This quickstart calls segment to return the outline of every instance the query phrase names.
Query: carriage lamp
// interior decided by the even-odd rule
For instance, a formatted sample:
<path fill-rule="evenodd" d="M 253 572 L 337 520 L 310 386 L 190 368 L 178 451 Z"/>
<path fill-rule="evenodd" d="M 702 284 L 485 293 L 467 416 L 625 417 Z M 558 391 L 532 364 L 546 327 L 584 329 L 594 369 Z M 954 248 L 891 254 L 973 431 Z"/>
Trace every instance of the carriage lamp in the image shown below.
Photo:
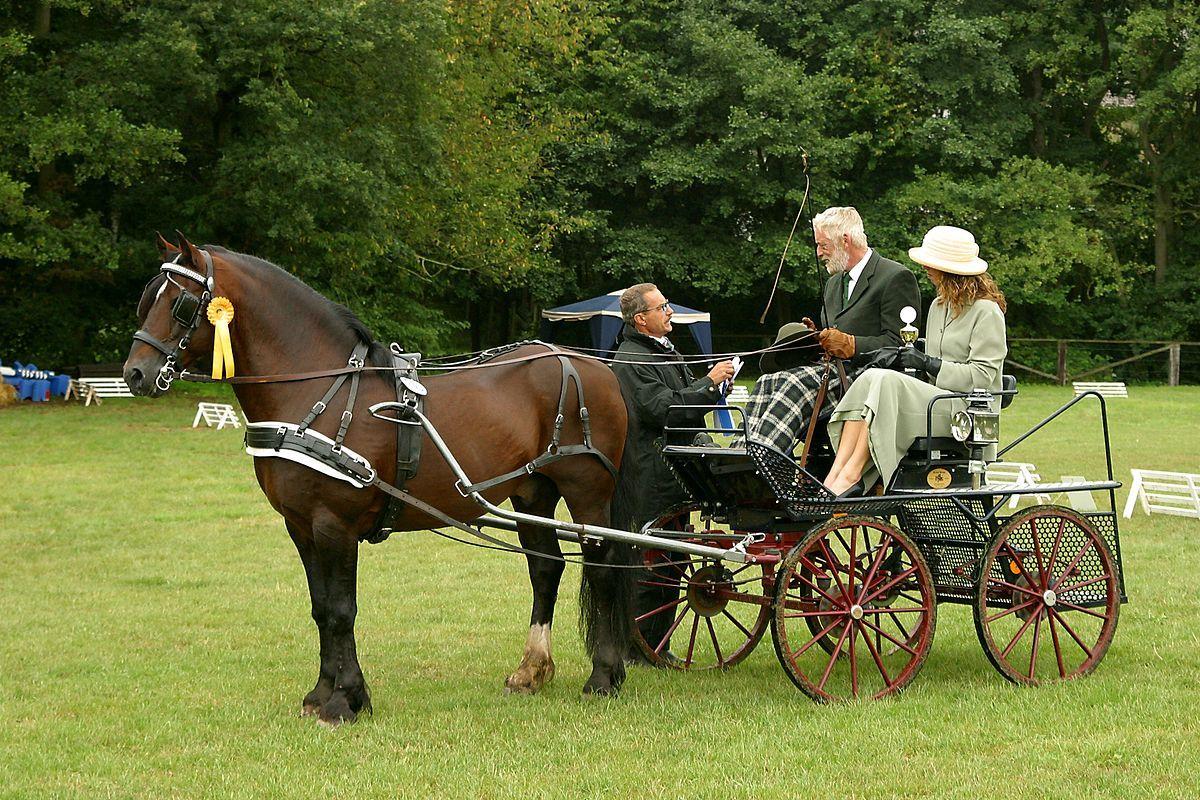
<path fill-rule="evenodd" d="M 999 413 L 993 410 L 991 404 L 991 394 L 984 392 L 973 392 L 966 400 L 967 404 L 966 408 L 955 413 L 951 421 L 951 434 L 957 441 L 965 443 L 973 447 L 980 447 L 999 443 Z"/>

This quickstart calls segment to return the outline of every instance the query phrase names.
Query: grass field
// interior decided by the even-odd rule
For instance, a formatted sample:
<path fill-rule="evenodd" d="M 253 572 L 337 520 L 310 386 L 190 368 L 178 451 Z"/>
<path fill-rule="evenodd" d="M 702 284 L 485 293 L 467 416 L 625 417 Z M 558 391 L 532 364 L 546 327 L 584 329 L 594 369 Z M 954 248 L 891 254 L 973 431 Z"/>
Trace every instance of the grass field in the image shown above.
<path fill-rule="evenodd" d="M 195 390 L 158 400 L 108 400 L 99 409 L 57 404 L 0 410 L 0 797 L 323 797 L 615 797 L 638 798 L 909 797 L 1013 798 L 1196 797 L 1200 760 L 1200 521 L 1138 514 L 1120 527 L 1128 595 L 1114 644 L 1097 672 L 1085 680 L 1032 689 L 1016 688 L 994 672 L 979 647 L 967 607 L 941 606 L 933 652 L 912 687 L 897 699 L 829 707 L 814 705 L 785 678 L 766 639 L 744 664 L 726 673 L 693 675 L 634 668 L 619 700 L 584 700 L 578 692 L 589 671 L 575 625 L 578 571 L 567 568 L 556 631 L 557 678 L 535 697 L 504 696 L 502 685 L 524 642 L 530 600 L 523 559 L 452 544 L 427 533 L 398 534 L 380 546 L 363 546 L 360 573 L 358 649 L 373 694 L 375 714 L 331 732 L 298 715 L 300 699 L 316 679 L 316 639 L 300 564 L 281 523 L 257 487 L 238 432 L 189 428 L 199 394 Z M 1132 387 L 1130 399 L 1109 402 L 1116 472 L 1127 483 L 1129 467 L 1200 471 L 1200 388 Z M 1043 476 L 1105 473 L 1097 409 L 1088 405 L 1013 452 L 1011 459 L 1035 461 Z M 1069 398 L 1063 387 L 1029 387 L 1003 417 L 1005 442 Z"/>

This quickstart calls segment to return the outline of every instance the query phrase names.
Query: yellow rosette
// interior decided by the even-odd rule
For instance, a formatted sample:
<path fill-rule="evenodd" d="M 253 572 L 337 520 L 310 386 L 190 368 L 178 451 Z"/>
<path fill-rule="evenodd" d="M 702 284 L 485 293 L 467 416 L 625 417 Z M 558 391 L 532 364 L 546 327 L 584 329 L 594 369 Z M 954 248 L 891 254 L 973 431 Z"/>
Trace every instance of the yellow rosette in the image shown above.
<path fill-rule="evenodd" d="M 215 328 L 212 378 L 233 377 L 235 373 L 229 326 L 234 317 L 234 308 L 230 300 L 224 297 L 214 297 L 209 303 L 207 310 L 207 319 Z"/>

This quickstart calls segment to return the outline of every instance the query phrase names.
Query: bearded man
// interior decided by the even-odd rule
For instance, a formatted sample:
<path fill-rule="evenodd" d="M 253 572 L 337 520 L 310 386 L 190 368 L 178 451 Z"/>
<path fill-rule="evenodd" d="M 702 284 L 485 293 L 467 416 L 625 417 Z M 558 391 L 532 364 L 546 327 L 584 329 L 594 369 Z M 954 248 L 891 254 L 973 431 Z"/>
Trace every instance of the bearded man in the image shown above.
<path fill-rule="evenodd" d="M 835 358 L 848 361 L 851 367 L 866 360 L 865 355 L 886 346 L 900 346 L 900 310 L 907 305 L 920 312 L 920 297 L 915 274 L 897 262 L 882 257 L 868 245 L 862 220 L 854 207 L 830 207 L 812 219 L 817 254 L 830 276 L 825 286 L 820 314 L 822 328 L 818 335 L 820 346 Z M 763 375 L 755 385 L 745 409 L 749 439 L 790 454 L 806 430 L 813 411 L 823 372 L 822 368 L 798 363 L 807 353 L 806 349 L 767 351 L 760 363 Z M 800 323 L 790 323 L 781 328 L 774 343 L 782 346 L 811 337 L 817 326 L 807 317 Z M 840 381 L 831 381 L 823 406 L 831 409 L 841 396 Z"/>

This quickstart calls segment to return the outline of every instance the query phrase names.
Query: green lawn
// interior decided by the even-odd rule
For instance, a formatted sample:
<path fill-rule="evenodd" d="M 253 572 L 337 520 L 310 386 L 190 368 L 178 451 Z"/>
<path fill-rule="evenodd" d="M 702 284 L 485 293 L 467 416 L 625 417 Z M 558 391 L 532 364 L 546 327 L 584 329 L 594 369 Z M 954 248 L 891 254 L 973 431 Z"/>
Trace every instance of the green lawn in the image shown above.
<path fill-rule="evenodd" d="M 693 675 L 634 668 L 619 700 L 584 700 L 578 692 L 589 671 L 575 625 L 578 570 L 567 569 L 556 632 L 557 679 L 538 697 L 506 697 L 501 685 L 523 646 L 530 598 L 523 559 L 452 544 L 427 533 L 401 534 L 361 552 L 358 642 L 376 713 L 332 732 L 298 716 L 299 702 L 316 677 L 316 644 L 301 567 L 281 523 L 257 488 L 237 430 L 190 429 L 198 391 L 156 400 L 107 400 L 100 408 L 29 404 L 0 411 L 0 797 L 631 797 L 674 798 L 855 797 L 1067 798 L 1196 796 L 1200 730 L 1200 521 L 1138 514 L 1121 526 L 1128 603 L 1109 654 L 1094 676 L 1067 684 L 1023 690 L 1002 680 L 979 649 L 968 608 L 942 605 L 932 654 L 911 688 L 897 699 L 829 707 L 814 705 L 785 679 L 767 639 L 744 664 L 724 674 Z M 1127 483 L 1130 467 L 1200 471 L 1200 388 L 1132 387 L 1130 398 L 1109 403 L 1116 472 Z M 1012 453 L 1010 459 L 1034 461 L 1044 476 L 1104 476 L 1098 409 L 1089 404 Z M 1069 398 L 1069 389 L 1030 386 L 1003 417 L 1006 441 Z"/>

